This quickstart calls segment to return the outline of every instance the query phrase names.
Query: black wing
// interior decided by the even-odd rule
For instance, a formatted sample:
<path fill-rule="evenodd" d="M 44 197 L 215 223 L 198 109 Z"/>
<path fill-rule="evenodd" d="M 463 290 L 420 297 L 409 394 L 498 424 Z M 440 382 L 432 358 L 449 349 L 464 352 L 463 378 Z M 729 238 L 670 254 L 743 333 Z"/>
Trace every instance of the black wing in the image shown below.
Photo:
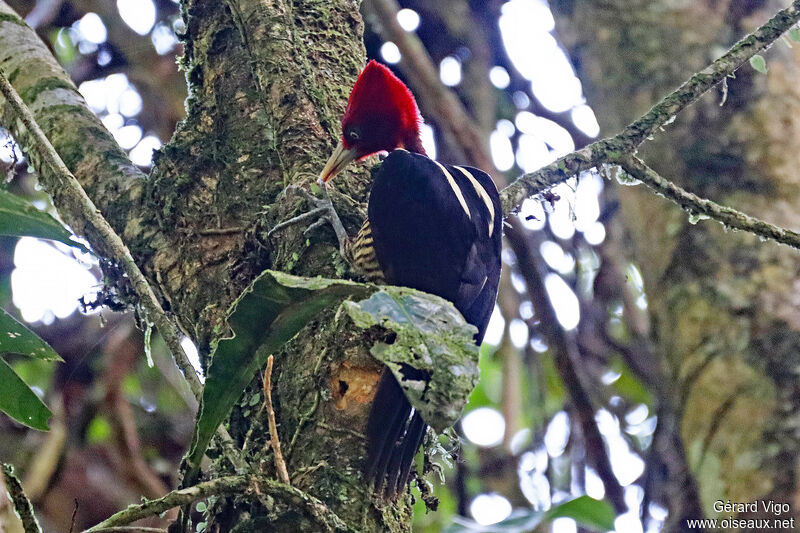
<path fill-rule="evenodd" d="M 368 207 L 368 218 L 372 233 L 374 250 L 386 283 L 418 289 L 450 300 L 470 324 L 477 326 L 476 342 L 481 343 L 495 303 L 500 273 L 502 215 L 496 187 L 487 174 L 474 168 L 445 166 L 419 154 L 397 149 L 386 158 L 375 176 Z M 368 450 L 366 478 L 375 484 L 375 491 L 391 498 L 405 486 L 414 456 L 421 443 L 427 427 L 419 414 L 413 411 L 400 386 L 387 369 L 379 383 L 367 426 Z"/>

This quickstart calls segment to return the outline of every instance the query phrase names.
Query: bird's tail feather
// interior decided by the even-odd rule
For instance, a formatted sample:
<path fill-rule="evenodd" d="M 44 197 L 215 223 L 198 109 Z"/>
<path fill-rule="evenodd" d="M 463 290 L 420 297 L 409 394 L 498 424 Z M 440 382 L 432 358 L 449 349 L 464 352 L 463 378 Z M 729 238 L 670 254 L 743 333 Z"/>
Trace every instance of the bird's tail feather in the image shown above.
<path fill-rule="evenodd" d="M 372 483 L 374 492 L 388 499 L 393 499 L 407 483 L 414 457 L 422 442 L 427 426 L 420 415 L 412 409 L 399 384 L 388 369 L 384 369 L 373 402 L 366 428 L 367 446 L 367 461 L 365 467 L 365 477 L 368 483 Z"/>

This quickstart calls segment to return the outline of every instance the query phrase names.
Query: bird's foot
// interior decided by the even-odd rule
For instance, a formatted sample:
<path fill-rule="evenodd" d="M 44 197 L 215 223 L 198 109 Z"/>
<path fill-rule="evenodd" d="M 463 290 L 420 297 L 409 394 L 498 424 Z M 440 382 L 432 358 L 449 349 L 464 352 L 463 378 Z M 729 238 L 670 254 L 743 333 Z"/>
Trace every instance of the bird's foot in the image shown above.
<path fill-rule="evenodd" d="M 304 197 L 312 207 L 309 211 L 279 223 L 268 232 L 268 237 L 289 226 L 310 220 L 314 221 L 304 230 L 304 234 L 324 224 L 330 224 L 336 235 L 339 245 L 340 254 L 345 258 L 349 237 L 334 207 L 327 190 L 327 185 L 321 185 L 322 193 L 322 199 L 316 196 L 302 187 L 291 185 L 286 188 L 285 193 L 291 192 L 296 193 Z"/>

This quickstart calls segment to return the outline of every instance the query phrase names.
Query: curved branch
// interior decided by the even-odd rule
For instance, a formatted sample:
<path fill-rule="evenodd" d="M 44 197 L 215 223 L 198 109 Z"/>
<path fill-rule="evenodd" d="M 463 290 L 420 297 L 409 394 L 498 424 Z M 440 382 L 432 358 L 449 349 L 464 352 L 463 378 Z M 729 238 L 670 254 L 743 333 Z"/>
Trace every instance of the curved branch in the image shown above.
<path fill-rule="evenodd" d="M 581 172 L 593 168 L 625 153 L 633 153 L 635 149 L 667 123 L 678 113 L 697 100 L 706 92 L 732 74 L 751 57 L 768 47 L 784 33 L 800 20 L 800 0 L 795 0 L 791 6 L 779 12 L 767 22 L 734 45 L 727 53 L 693 76 L 680 87 L 664 98 L 647 113 L 613 137 L 601 140 L 557 160 L 553 163 L 534 172 L 522 175 L 500 192 L 504 215 L 508 215 L 516 210 L 526 198 L 539 194 Z"/>
<path fill-rule="evenodd" d="M 290 502 L 306 509 L 309 513 L 325 531 L 335 532 L 339 531 L 346 532 L 353 530 L 338 516 L 334 513 L 320 500 L 298 489 L 275 480 L 256 476 L 227 476 L 208 481 L 186 488 L 173 491 L 161 498 L 130 506 L 98 524 L 84 531 L 83 533 L 94 533 L 103 531 L 110 527 L 126 525 L 141 519 L 160 514 L 172 508 L 187 505 L 213 495 L 226 496 L 252 493 L 271 496 L 276 499 Z"/>
<path fill-rule="evenodd" d="M 100 212 L 40 128 L 33 115 L 0 68 L 0 90 L 13 112 L 16 122 L 22 124 L 29 138 L 29 145 L 26 150 L 29 157 L 33 155 L 40 165 L 40 174 L 48 175 L 54 190 L 58 190 L 64 202 L 64 213 L 84 226 L 92 228 L 100 247 L 119 264 L 130 280 L 148 320 L 152 320 L 164 339 L 176 363 L 181 370 L 190 388 L 198 400 L 202 397 L 202 385 L 181 344 L 181 336 L 177 327 L 164 311 L 152 288 L 137 265 L 128 248 Z M 225 429 L 220 426 L 217 433 L 232 463 L 240 469 L 244 466 L 231 444 L 232 440 Z"/>
<path fill-rule="evenodd" d="M 618 164 L 630 175 L 673 202 L 692 215 L 702 215 L 718 221 L 728 228 L 746 231 L 767 239 L 771 239 L 800 250 L 800 233 L 776 226 L 760 219 L 748 215 L 737 210 L 698 196 L 685 190 L 659 175 L 636 156 L 624 155 L 609 161 Z"/>
<path fill-rule="evenodd" d="M 30 108 L 36 120 L 68 167 L 117 231 L 124 229 L 132 207 L 137 205 L 140 198 L 143 174 L 131 161 L 91 110 L 73 83 L 38 36 L 8 4 L 0 0 L 0 50 L 4 51 L 0 61 L 0 66 L 23 100 Z M 13 114 L 8 103 L 0 99 L 0 120 L 11 132 L 21 146 L 30 146 L 35 142 L 31 133 Z M 48 172 L 40 173 L 41 182 L 53 197 L 56 206 L 60 211 L 69 201 Z M 68 218 L 66 220 L 78 234 L 87 235 L 92 240 L 91 229 L 85 226 L 85 221 Z M 42 161 L 34 156 L 31 161 L 38 170 Z"/>
<path fill-rule="evenodd" d="M 7 490 L 14 508 L 22 523 L 25 533 L 41 533 L 41 529 L 34 514 L 32 504 L 25 494 L 22 486 L 15 474 L 13 466 L 9 464 L 0 463 L 0 468 L 5 486 Z"/>

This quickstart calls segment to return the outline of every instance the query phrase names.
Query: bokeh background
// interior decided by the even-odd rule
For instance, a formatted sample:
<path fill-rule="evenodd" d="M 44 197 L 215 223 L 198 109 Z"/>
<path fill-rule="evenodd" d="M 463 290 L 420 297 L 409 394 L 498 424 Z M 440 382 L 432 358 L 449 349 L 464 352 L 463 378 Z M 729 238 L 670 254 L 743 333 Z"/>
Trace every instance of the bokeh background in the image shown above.
<path fill-rule="evenodd" d="M 609 500 L 617 512 L 616 531 L 628 533 L 660 531 L 667 514 L 664 492 L 665 471 L 654 442 L 660 403 L 651 381 L 657 363 L 641 269 L 629 257 L 625 226 L 619 220 L 618 184 L 593 171 L 555 187 L 544 200 L 526 200 L 507 234 L 515 242 L 504 249 L 501 291 L 481 353 L 481 379 L 456 430 L 462 444 L 448 444 L 457 459 L 438 456 L 445 481 L 428 476 L 439 502 L 438 512 L 428 512 L 420 499 L 415 510 L 414 531 L 437 532 L 454 525 L 455 515 L 486 525 L 502 522 L 514 513 L 545 509 L 581 494 Z M 49 434 L 26 429 L 0 414 L 0 459 L 16 465 L 46 531 L 67 531 L 77 504 L 79 528 L 90 525 L 143 496 L 156 498 L 175 486 L 178 463 L 190 439 L 194 420 L 193 402 L 157 335 L 151 339 L 131 313 L 108 307 L 98 264 L 63 245 L 27 238 L 0 238 L 0 304 L 46 339 L 66 361 L 57 365 L 10 357 L 14 370 L 43 397 L 54 413 Z M 576 71 L 576 56 L 564 48 L 547 0 L 402 0 L 396 18 L 402 30 L 421 39 L 444 85 L 456 94 L 484 138 L 498 186 L 597 139 L 602 132 Z M 167 0 L 21 0 L 9 2 L 39 34 L 74 80 L 88 103 L 136 164 L 149 169 L 154 151 L 167 142 L 184 113 L 185 83 L 176 61 L 182 50 L 177 36 L 183 29 L 178 2 Z M 403 68 L 404 55 L 372 1 L 364 0 L 366 55 L 390 66 L 416 91 L 414 76 Z M 12 139 L 0 132 L 0 162 L 5 173 L 3 186 L 32 200 L 40 208 L 53 211 Z M 463 163 L 468 155 L 421 98 L 426 150 L 441 161 Z M 541 527 L 557 533 L 573 533 L 580 528 L 571 518 L 560 518 Z M 190 339 L 183 346 L 196 358 Z"/>

